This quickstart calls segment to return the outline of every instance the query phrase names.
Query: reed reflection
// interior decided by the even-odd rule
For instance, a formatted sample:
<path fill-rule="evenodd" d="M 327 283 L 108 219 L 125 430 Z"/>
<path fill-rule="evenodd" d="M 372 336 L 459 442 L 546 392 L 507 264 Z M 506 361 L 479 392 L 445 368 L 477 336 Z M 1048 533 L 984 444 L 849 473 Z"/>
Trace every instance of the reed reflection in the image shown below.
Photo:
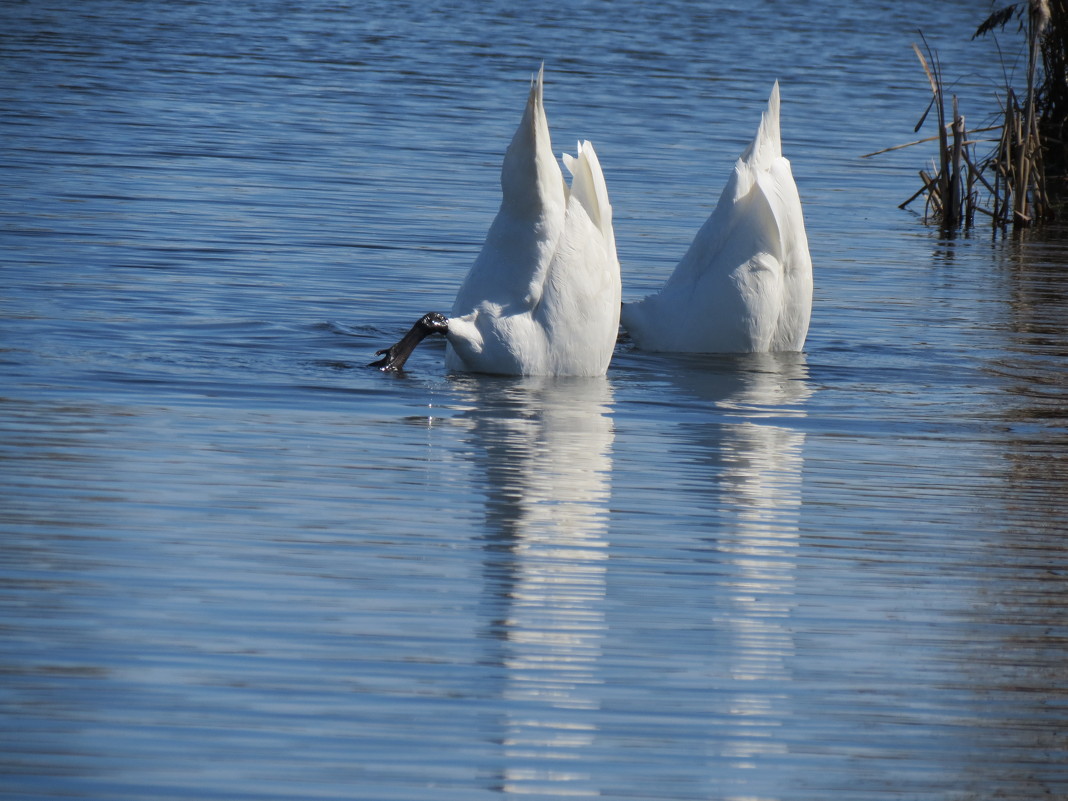
<path fill-rule="evenodd" d="M 1068 261 L 1068 230 L 1005 243 L 1000 253 L 1009 283 L 1004 309 L 1006 342 L 986 367 L 1003 382 L 998 403 L 1003 435 L 995 438 L 1001 458 L 992 533 L 974 553 L 979 561 L 977 596 L 967 612 L 972 624 L 960 641 L 947 644 L 945 657 L 967 677 L 971 698 L 971 715 L 983 724 L 975 727 L 966 768 L 975 785 L 996 798 L 1034 798 L 1060 796 L 1068 786 L 1068 773 L 1065 769 L 1063 711 L 1068 703 L 1068 645 L 1062 631 L 1068 612 L 1068 478 L 1068 394 L 1064 368 L 1068 345 L 1068 288 L 1063 267 Z"/>
<path fill-rule="evenodd" d="M 500 693 L 506 712 L 499 728 L 502 762 L 497 771 L 501 791 L 549 795 L 594 794 L 588 773 L 575 769 L 579 755 L 591 745 L 597 732 L 591 711 L 598 709 L 598 664 L 606 625 L 604 607 L 613 426 L 609 415 L 613 395 L 607 379 L 490 379 L 457 380 L 474 407 L 467 416 L 474 459 L 482 467 L 485 498 L 485 634 L 493 644 L 491 660 L 502 668 Z"/>

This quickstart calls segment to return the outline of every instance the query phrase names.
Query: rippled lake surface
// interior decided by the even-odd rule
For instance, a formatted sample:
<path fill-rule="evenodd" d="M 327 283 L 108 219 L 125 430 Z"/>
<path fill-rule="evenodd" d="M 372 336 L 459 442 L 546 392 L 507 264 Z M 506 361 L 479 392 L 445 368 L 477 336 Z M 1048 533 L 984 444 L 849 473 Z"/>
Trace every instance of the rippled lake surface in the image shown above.
<path fill-rule="evenodd" d="M 1068 798 L 1068 235 L 943 238 L 896 205 L 911 195 L 930 151 L 918 147 L 863 161 L 860 155 L 912 139 L 929 90 L 909 46 L 924 29 L 973 122 L 989 112 L 1001 73 L 991 40 L 968 41 L 986 9 L 972 2 L 541 2 L 39 2 L 0 6 L 0 133 L 0 797 L 91 799 L 450 799 L 531 798 L 836 800 Z M 812 328 L 805 354 L 685 358 L 640 353 L 622 341 L 603 380 L 506 379 L 446 373 L 441 344 L 427 343 L 395 377 L 363 367 L 425 310 L 447 310 L 498 205 L 498 164 L 522 110 L 530 75 L 543 60 L 555 149 L 592 138 L 608 176 L 628 301 L 662 282 L 706 214 L 755 127 L 774 79 L 782 81 L 784 139 L 805 206 L 817 284 Z"/>

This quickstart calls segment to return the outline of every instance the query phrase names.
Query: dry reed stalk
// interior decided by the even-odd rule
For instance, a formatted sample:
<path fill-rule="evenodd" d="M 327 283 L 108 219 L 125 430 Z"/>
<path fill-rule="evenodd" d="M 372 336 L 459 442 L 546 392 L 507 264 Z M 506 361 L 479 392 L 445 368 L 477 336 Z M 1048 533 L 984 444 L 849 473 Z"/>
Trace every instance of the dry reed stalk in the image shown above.
<path fill-rule="evenodd" d="M 1047 143 L 1060 143 L 1059 150 L 1044 149 L 1042 131 L 1065 131 L 1064 107 L 1068 106 L 1068 92 L 1061 85 L 1068 56 L 1068 25 L 1060 17 L 1068 18 L 1068 0 L 1023 0 L 993 13 L 978 28 L 974 37 L 1002 28 L 1027 9 L 1027 69 L 1025 93 L 1021 99 L 1010 86 L 1001 107 L 1001 124 L 968 131 L 956 96 L 952 96 L 952 118 L 947 120 L 946 98 L 941 63 L 921 31 L 922 48 L 914 42 L 912 47 L 928 80 L 932 97 L 915 128 L 918 133 L 933 109 L 937 118 L 937 135 L 870 153 L 866 157 L 937 140 L 939 153 L 932 174 L 920 170 L 922 187 L 898 207 L 906 208 L 920 196 L 925 195 L 924 221 L 937 219 L 944 232 L 972 226 L 976 210 L 990 217 L 995 231 L 1032 225 L 1052 216 L 1050 195 L 1046 185 L 1046 158 L 1047 153 L 1063 172 L 1064 156 L 1063 132 L 1059 138 L 1047 136 Z M 981 142 L 996 142 L 992 154 L 982 159 L 974 158 L 974 148 Z M 1059 129 L 1049 123 L 1049 109 L 1062 108 Z M 1046 69 L 1041 98 L 1037 97 L 1041 65 Z M 998 131 L 996 138 L 979 139 L 973 134 Z M 1038 111 L 1040 98 L 1044 105 L 1041 125 Z M 980 204 L 983 192 L 990 198 L 987 205 Z M 1051 3 L 1058 9 L 1051 15 Z"/>
<path fill-rule="evenodd" d="M 955 94 L 952 99 L 953 111 L 953 119 L 952 128 L 953 140 L 950 165 L 950 170 L 948 178 L 949 190 L 947 211 L 943 216 L 943 226 L 955 228 L 959 226 L 962 218 L 968 216 L 962 209 L 965 197 L 963 193 L 964 182 L 961 175 L 962 151 L 962 144 L 965 138 L 964 117 L 959 114 L 958 100 Z"/>

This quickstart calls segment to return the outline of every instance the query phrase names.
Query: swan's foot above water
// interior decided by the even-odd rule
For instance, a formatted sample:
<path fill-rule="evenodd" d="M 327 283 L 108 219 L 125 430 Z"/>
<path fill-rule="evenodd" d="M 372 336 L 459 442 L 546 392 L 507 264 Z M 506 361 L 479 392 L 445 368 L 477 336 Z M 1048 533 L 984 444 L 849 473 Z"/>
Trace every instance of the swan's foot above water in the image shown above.
<path fill-rule="evenodd" d="M 430 312 L 419 319 L 400 341 L 388 348 L 377 351 L 374 355 L 384 357 L 368 364 L 385 372 L 392 372 L 400 370 L 416 347 L 426 336 L 433 334 L 440 334 L 444 335 L 448 333 L 448 321 L 442 313 Z"/>
<path fill-rule="evenodd" d="M 398 358 L 398 350 L 399 342 L 389 348 L 376 351 L 374 356 L 385 356 L 368 364 L 371 367 L 378 367 L 382 372 L 396 371 L 402 368 L 404 362 L 406 357 Z"/>

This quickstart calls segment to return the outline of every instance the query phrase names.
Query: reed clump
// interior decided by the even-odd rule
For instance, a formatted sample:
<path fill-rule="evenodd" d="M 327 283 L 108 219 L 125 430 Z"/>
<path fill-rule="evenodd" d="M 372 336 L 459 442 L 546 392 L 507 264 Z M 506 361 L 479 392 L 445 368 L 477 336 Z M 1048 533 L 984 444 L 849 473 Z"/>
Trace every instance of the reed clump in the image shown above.
<path fill-rule="evenodd" d="M 912 45 L 929 82 L 932 94 L 928 107 L 914 129 L 918 132 L 933 110 L 937 119 L 938 135 L 877 152 L 881 153 L 937 139 L 939 158 L 930 170 L 920 170 L 921 188 L 899 207 L 906 208 L 920 197 L 925 197 L 924 220 L 936 221 L 946 232 L 974 226 L 977 212 L 989 218 L 995 231 L 1031 226 L 1055 217 L 1056 203 L 1067 195 L 1065 134 L 1068 129 L 1068 0 L 1024 0 L 994 12 L 978 27 L 973 39 L 1004 28 L 1016 20 L 1027 39 L 1027 71 L 1021 91 L 1008 84 L 998 99 L 1000 109 L 994 124 L 969 130 L 955 94 L 947 94 L 941 63 L 921 33 L 923 47 Z M 986 156 L 977 154 L 978 145 L 988 145 Z"/>
<path fill-rule="evenodd" d="M 1068 0 L 1048 0 L 1049 22 L 1042 39 L 1043 78 L 1036 97 L 1036 105 L 1038 109 L 1038 127 L 1045 150 L 1045 164 L 1047 188 L 1052 198 L 1059 202 L 1068 201 Z"/>

